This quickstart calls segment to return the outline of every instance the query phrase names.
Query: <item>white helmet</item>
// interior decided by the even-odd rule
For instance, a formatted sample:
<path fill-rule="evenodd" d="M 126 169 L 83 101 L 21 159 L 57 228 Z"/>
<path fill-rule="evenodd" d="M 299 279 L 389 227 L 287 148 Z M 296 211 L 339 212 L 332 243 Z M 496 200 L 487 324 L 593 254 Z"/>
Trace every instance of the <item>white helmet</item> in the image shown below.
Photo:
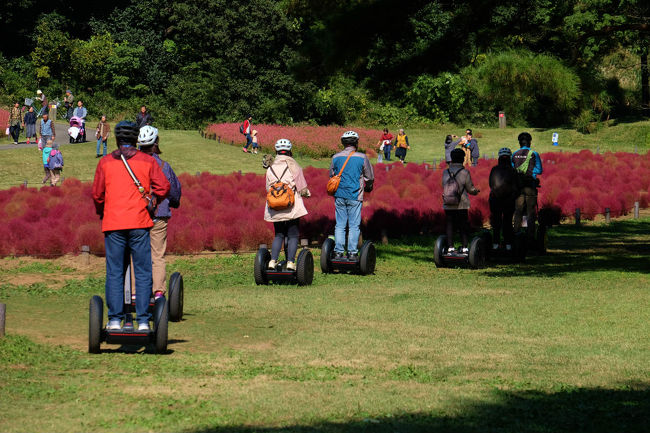
<path fill-rule="evenodd" d="M 154 127 L 149 125 L 144 125 L 139 131 L 138 139 L 137 141 L 139 146 L 149 146 L 155 144 L 158 137 L 158 129 Z"/>
<path fill-rule="evenodd" d="M 341 139 L 346 139 L 353 138 L 358 140 L 359 138 L 359 136 L 357 132 L 353 131 L 346 131 L 341 137 Z"/>
<path fill-rule="evenodd" d="M 42 92 L 39 88 L 36 93 L 38 94 L 36 95 L 41 95 L 42 93 Z"/>
<path fill-rule="evenodd" d="M 282 138 L 282 139 L 277 140 L 275 144 L 275 149 L 277 152 L 282 151 L 291 151 L 292 147 L 292 143 L 287 139 Z"/>
<path fill-rule="evenodd" d="M 358 133 L 354 131 L 346 131 L 341 137 L 341 143 L 345 146 L 351 145 L 356 146 L 358 145 L 359 137 Z"/>

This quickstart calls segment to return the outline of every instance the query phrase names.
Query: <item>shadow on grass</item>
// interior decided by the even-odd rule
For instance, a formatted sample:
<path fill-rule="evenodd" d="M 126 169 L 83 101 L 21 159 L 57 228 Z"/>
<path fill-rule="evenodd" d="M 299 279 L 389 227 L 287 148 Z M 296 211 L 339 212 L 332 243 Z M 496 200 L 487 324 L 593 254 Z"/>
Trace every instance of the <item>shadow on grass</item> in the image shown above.
<path fill-rule="evenodd" d="M 578 388 L 549 393 L 537 391 L 495 391 L 494 402 L 463 402 L 463 410 L 457 415 L 430 413 L 405 413 L 392 416 L 364 419 L 340 423 L 321 423 L 272 428 L 240 426 L 219 427 L 195 430 L 196 433 L 223 432 L 249 433 L 256 432 L 340 432 L 357 431 L 380 432 L 446 432 L 450 433 L 497 432 L 622 432 L 635 433 L 648 432 L 650 424 L 650 389 L 647 384 L 626 389 Z"/>

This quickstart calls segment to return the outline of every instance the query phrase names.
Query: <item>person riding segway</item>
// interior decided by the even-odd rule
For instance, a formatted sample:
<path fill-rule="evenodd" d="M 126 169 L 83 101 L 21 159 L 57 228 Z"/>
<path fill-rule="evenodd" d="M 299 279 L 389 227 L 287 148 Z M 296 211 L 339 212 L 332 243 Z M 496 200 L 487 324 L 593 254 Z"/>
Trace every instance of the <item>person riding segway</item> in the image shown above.
<path fill-rule="evenodd" d="M 152 292 L 152 273 L 151 250 L 149 230 L 153 226 L 152 215 L 157 201 L 166 197 L 170 189 L 170 185 L 162 170 L 152 157 L 135 149 L 139 131 L 134 122 L 122 121 L 115 126 L 115 133 L 118 149 L 99 160 L 93 183 L 92 193 L 97 213 L 100 217 L 105 239 L 106 261 L 106 276 L 105 293 L 108 310 L 108 323 L 105 330 L 101 330 L 103 304 L 98 296 L 93 297 L 90 306 L 89 352 L 98 352 L 101 339 L 109 341 L 114 333 L 121 338 L 135 329 L 122 327 L 122 319 L 127 325 L 130 313 L 125 312 L 125 279 L 129 254 L 132 258 L 136 284 L 135 307 L 138 328 L 136 336 L 151 339 L 153 335 L 149 325 L 151 318 L 150 303 Z M 160 298 L 156 308 L 158 320 L 161 311 L 166 311 L 164 298 Z M 159 350 L 166 350 L 166 331 L 163 344 L 156 344 Z"/>
<path fill-rule="evenodd" d="M 161 201 L 158 206 L 153 220 L 154 226 L 150 229 L 153 285 L 154 299 L 167 295 L 165 288 L 166 270 L 165 256 L 167 243 L 167 230 L 168 222 L 172 215 L 171 208 L 179 208 L 182 193 L 181 185 L 170 164 L 159 157 L 161 153 L 158 129 L 148 124 L 140 128 L 138 139 L 139 148 L 144 153 L 153 157 L 161 168 L 170 184 L 170 191 L 168 197 Z M 181 321 L 183 312 L 183 283 L 181 274 L 175 271 L 169 278 L 169 298 L 170 321 Z"/>
<path fill-rule="evenodd" d="M 270 254 L 265 245 L 260 248 L 256 257 L 254 269 L 256 284 L 268 284 L 269 280 L 274 281 L 310 285 L 313 278 L 313 257 L 310 251 L 306 248 L 299 252 L 297 261 L 296 256 L 298 248 L 300 218 L 308 214 L 303 201 L 303 197 L 311 197 L 302 169 L 292 157 L 292 143 L 286 139 L 279 139 L 275 144 L 276 156 L 272 163 L 267 165 L 266 182 L 267 197 L 264 216 L 265 221 L 274 223 L 275 235 Z M 283 246 L 285 247 L 286 261 L 279 261 L 279 256 Z"/>
<path fill-rule="evenodd" d="M 518 177 L 519 194 L 515 201 L 514 224 L 514 229 L 515 233 L 521 230 L 524 213 L 526 216 L 526 237 L 529 245 L 535 245 L 536 233 L 535 226 L 537 214 L 537 206 L 538 190 L 540 183 L 538 178 L 543 172 L 542 162 L 538 152 L 531 150 L 532 136 L 527 132 L 523 132 L 517 137 L 521 148 L 515 152 L 512 157 L 512 164 L 517 173 Z"/>
<path fill-rule="evenodd" d="M 341 140 L 344 150 L 334 155 L 330 168 L 330 179 L 327 186 L 328 194 L 335 197 L 335 215 L 336 221 L 334 242 L 331 238 L 326 239 L 321 249 L 321 270 L 326 273 L 331 272 L 336 268 L 359 271 L 363 274 L 373 273 L 376 259 L 374 245 L 367 240 L 359 250 L 358 246 L 360 235 L 361 213 L 364 192 L 371 192 L 374 185 L 374 174 L 372 166 L 366 154 L 357 151 L 359 136 L 355 131 L 347 131 L 342 135 Z M 347 238 L 347 256 L 346 253 L 346 225 L 348 229 Z"/>

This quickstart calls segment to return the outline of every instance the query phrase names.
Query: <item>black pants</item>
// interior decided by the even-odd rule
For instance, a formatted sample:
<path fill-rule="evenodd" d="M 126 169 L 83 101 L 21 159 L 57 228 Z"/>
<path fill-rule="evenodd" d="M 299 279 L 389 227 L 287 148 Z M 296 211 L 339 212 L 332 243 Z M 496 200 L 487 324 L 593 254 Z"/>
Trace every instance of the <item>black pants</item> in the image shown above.
<path fill-rule="evenodd" d="M 532 187 L 524 187 L 515 202 L 514 223 L 514 231 L 518 232 L 521 228 L 524 211 L 527 218 L 527 225 L 526 234 L 529 240 L 535 238 L 535 227 L 537 204 L 537 189 Z"/>
<path fill-rule="evenodd" d="M 282 248 L 285 243 L 285 237 L 288 241 L 285 253 L 287 261 L 295 262 L 295 257 L 298 249 L 299 233 L 299 218 L 287 221 L 279 222 L 274 222 L 275 236 L 272 246 L 271 255 L 272 260 L 278 260 Z"/>
<path fill-rule="evenodd" d="M 20 140 L 19 139 L 21 128 L 20 124 L 17 125 L 11 126 L 10 127 L 10 134 L 15 142 L 17 142 Z"/>
<path fill-rule="evenodd" d="M 493 244 L 499 244 L 500 242 L 501 231 L 503 231 L 503 237 L 506 244 L 511 245 L 513 244 L 514 237 L 513 226 L 513 216 L 515 208 L 515 201 L 511 198 L 500 198 L 489 197 L 490 215 L 490 221 L 493 231 Z"/>
<path fill-rule="evenodd" d="M 395 153 L 395 155 L 399 160 L 404 161 L 407 153 L 407 148 L 397 147 Z"/>
<path fill-rule="evenodd" d="M 446 231 L 448 247 L 450 248 L 454 246 L 453 239 L 454 227 L 460 230 L 462 242 L 462 247 L 466 248 L 468 244 L 468 236 L 469 228 L 468 213 L 468 209 L 461 209 L 457 210 L 445 210 L 446 222 Z"/>

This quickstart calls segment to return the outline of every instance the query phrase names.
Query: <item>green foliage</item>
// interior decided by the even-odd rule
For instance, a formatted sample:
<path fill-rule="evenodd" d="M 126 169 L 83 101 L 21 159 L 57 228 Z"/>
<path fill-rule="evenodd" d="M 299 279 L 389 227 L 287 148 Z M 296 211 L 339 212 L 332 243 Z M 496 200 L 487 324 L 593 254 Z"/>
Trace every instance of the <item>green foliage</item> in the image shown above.
<path fill-rule="evenodd" d="M 547 125 L 560 123 L 568 119 L 577 105 L 580 95 L 580 81 L 576 73 L 555 58 L 548 55 L 536 54 L 522 49 L 487 55 L 485 61 L 469 74 L 470 86 L 482 102 L 493 111 L 505 110 L 510 121 L 517 123 L 527 122 L 534 125 Z"/>
<path fill-rule="evenodd" d="M 438 122 L 457 122 L 469 116 L 475 107 L 472 101 L 472 95 L 465 79 L 462 75 L 445 72 L 435 77 L 425 74 L 418 76 L 407 95 L 407 99 L 413 104 L 421 115 Z"/>
<path fill-rule="evenodd" d="M 115 44 L 110 34 L 105 34 L 101 35 L 94 35 L 88 41 L 76 40 L 72 42 L 70 56 L 71 64 L 75 66 L 70 69 L 75 79 L 79 82 L 84 83 L 86 88 L 92 88 L 105 85 L 107 78 L 108 72 L 112 73 L 115 71 L 108 71 L 106 66 L 107 60 L 113 57 L 115 52 Z"/>
<path fill-rule="evenodd" d="M 39 80 L 47 80 L 52 77 L 57 78 L 61 77 L 62 71 L 69 65 L 71 45 L 69 34 L 63 30 L 67 27 L 67 19 L 63 16 L 55 12 L 42 16 L 35 29 L 34 37 L 36 45 L 31 54 L 31 58 L 35 68 Z"/>

